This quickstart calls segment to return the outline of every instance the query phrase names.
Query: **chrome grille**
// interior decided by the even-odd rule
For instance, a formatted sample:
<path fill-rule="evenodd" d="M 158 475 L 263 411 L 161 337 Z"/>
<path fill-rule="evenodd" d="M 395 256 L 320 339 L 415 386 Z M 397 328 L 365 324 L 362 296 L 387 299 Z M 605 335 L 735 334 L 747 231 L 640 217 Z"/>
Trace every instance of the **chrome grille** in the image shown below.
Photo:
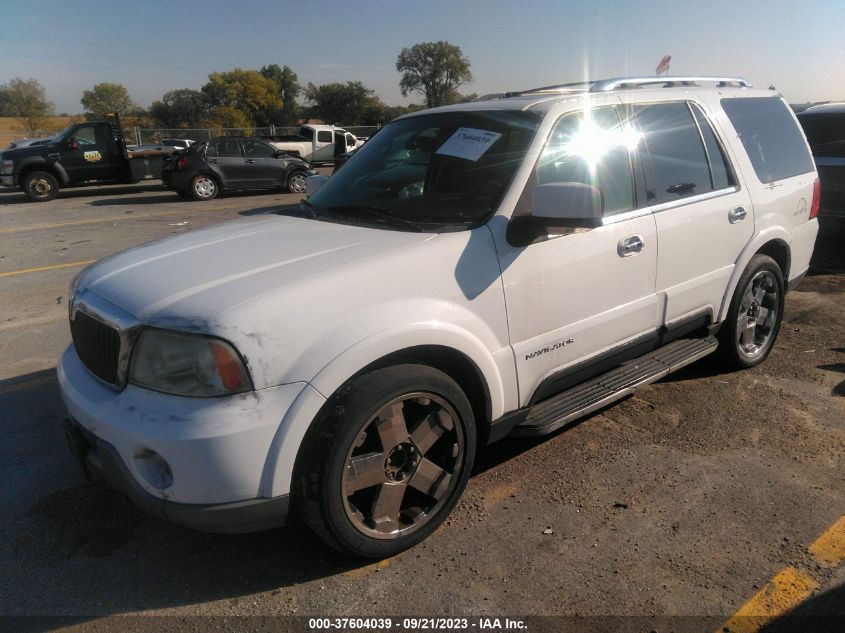
<path fill-rule="evenodd" d="M 71 334 L 77 354 L 85 366 L 96 376 L 106 382 L 114 385 L 118 385 L 118 369 L 121 343 L 118 331 L 113 327 L 77 309 L 74 317 L 71 321 Z"/>

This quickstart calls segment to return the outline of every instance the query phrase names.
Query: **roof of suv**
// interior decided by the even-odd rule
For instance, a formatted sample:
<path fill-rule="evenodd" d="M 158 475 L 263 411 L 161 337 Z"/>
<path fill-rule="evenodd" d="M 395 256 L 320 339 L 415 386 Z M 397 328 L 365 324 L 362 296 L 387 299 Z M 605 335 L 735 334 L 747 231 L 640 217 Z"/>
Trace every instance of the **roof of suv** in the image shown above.
<path fill-rule="evenodd" d="M 695 76 L 691 77 L 668 76 L 670 77 L 643 77 L 621 78 L 544 87 L 512 92 L 498 93 L 484 96 L 472 102 L 450 105 L 408 114 L 405 118 L 433 112 L 484 110 L 527 110 L 544 112 L 561 103 L 568 101 L 583 101 L 584 97 L 590 95 L 628 93 L 634 91 L 650 98 L 666 95 L 669 90 L 680 90 L 686 92 L 698 92 L 712 95 L 716 90 L 721 94 L 732 96 L 774 96 L 778 94 L 771 90 L 755 89 L 744 79 L 736 78 Z"/>

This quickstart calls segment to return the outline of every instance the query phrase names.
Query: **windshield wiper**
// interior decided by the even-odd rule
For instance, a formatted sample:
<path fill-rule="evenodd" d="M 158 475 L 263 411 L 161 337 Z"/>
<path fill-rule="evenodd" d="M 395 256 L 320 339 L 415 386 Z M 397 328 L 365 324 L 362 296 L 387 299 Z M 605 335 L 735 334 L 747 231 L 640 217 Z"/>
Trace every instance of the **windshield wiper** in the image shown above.
<path fill-rule="evenodd" d="M 401 224 L 410 227 L 419 232 L 425 232 L 426 230 L 423 226 L 413 221 L 403 218 L 395 216 L 387 212 L 382 208 L 370 205 L 340 205 L 326 208 L 327 212 L 333 214 L 339 213 L 344 214 L 350 213 L 355 214 L 363 214 L 393 224 Z"/>

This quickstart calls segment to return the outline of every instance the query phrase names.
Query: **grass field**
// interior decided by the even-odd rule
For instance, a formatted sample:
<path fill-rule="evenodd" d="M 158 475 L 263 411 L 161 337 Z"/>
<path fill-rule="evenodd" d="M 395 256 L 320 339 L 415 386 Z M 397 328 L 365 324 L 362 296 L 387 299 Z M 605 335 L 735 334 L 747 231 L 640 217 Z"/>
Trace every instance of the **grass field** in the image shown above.
<path fill-rule="evenodd" d="M 47 117 L 43 131 L 35 134 L 32 134 L 25 130 L 23 125 L 17 118 L 11 117 L 0 117 L 0 150 L 8 146 L 8 144 L 17 139 L 41 136 L 48 136 L 62 130 L 66 127 L 73 121 L 80 118 L 77 116 L 55 116 L 57 117 Z"/>

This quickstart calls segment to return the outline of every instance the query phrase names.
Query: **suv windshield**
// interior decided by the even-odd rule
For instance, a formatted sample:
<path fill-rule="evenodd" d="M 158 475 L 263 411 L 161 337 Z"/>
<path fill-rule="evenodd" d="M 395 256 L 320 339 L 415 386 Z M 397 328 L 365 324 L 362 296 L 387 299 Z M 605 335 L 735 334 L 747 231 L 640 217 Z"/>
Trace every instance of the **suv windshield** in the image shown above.
<path fill-rule="evenodd" d="M 351 161 L 307 201 L 318 217 L 339 217 L 392 224 L 397 228 L 414 228 L 422 229 L 471 227 L 485 222 L 494 212 L 522 161 L 540 121 L 539 114 L 521 111 L 455 111 L 415 116 L 391 122 L 362 147 Z"/>

